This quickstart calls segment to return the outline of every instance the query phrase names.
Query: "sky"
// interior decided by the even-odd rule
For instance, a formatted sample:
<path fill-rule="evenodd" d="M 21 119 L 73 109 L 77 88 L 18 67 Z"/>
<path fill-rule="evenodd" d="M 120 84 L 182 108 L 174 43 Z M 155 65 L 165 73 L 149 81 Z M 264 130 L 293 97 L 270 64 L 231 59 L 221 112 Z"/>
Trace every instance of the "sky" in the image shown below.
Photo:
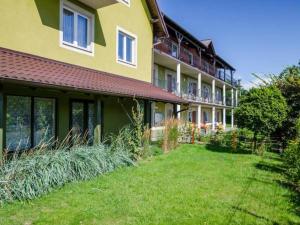
<path fill-rule="evenodd" d="M 195 36 L 200 39 L 212 39 L 216 52 L 236 69 L 235 78 L 242 80 L 242 84 L 245 88 L 249 88 L 259 81 L 250 74 L 254 73 L 262 75 L 277 74 L 281 72 L 286 66 L 298 64 L 300 57 L 300 0 L 157 0 L 162 11 Z"/>

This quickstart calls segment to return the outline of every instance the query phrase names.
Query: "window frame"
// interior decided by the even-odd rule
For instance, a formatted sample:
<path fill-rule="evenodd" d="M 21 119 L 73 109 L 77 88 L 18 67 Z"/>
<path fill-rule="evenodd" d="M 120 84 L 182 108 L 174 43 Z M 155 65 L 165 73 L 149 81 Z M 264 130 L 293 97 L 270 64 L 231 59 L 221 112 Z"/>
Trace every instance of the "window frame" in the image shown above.
<path fill-rule="evenodd" d="M 3 135 L 3 145 L 6 150 L 7 146 L 6 140 L 7 124 L 7 98 L 8 96 L 21 97 L 26 97 L 30 98 L 30 125 L 30 144 L 29 148 L 25 149 L 19 149 L 19 152 L 23 152 L 28 151 L 34 148 L 34 129 L 35 123 L 34 116 L 35 118 L 34 111 L 34 99 L 36 98 L 45 99 L 49 99 L 54 100 L 54 108 L 55 106 L 54 113 L 54 127 L 55 125 L 54 132 L 54 136 L 55 140 L 57 139 L 58 135 L 58 102 L 57 97 L 48 97 L 36 95 L 24 95 L 14 94 L 6 93 L 8 94 L 4 94 L 4 109 L 3 126 L 4 130 Z M 13 153 L 17 151 L 9 151 L 9 153 Z"/>
<path fill-rule="evenodd" d="M 138 62 L 138 36 L 124 29 L 119 26 L 117 26 L 116 33 L 116 62 L 120 64 L 128 66 L 133 68 L 137 68 Z M 126 61 L 126 57 L 127 50 L 126 45 L 127 47 L 127 37 L 131 38 L 133 40 L 132 43 L 132 62 L 130 62 Z M 124 36 L 125 41 L 123 47 L 123 54 L 125 58 L 125 59 L 120 59 L 119 56 L 119 35 L 121 32 Z"/>
<path fill-rule="evenodd" d="M 190 65 L 194 65 L 194 56 L 192 52 L 188 51 L 188 54 L 190 58 L 189 59 L 189 63 Z"/>
<path fill-rule="evenodd" d="M 60 28 L 59 37 L 60 47 L 77 52 L 92 56 L 94 56 L 94 44 L 95 16 L 91 13 L 84 9 L 66 0 L 60 0 Z M 74 14 L 74 39 L 73 44 L 65 41 L 63 39 L 63 19 L 64 15 L 63 13 L 64 9 L 68 10 Z M 78 17 L 79 16 L 80 16 L 86 19 L 87 19 L 87 48 L 82 47 L 78 45 L 77 37 Z"/>
<path fill-rule="evenodd" d="M 79 99 L 73 98 L 75 99 L 71 98 L 69 102 L 69 130 L 71 131 L 73 127 L 72 128 L 73 122 L 73 107 L 72 109 L 73 103 L 82 103 L 83 105 L 83 127 L 84 131 L 83 136 L 88 129 L 88 108 L 89 104 L 93 104 L 94 106 L 94 118 L 93 122 L 94 128 L 95 130 L 96 118 L 95 109 L 96 105 L 96 101 L 92 100 Z M 71 137 L 73 136 L 72 132 L 70 132 Z M 92 135 L 94 139 L 94 131 Z M 90 145 L 93 143 L 87 143 Z"/>
<path fill-rule="evenodd" d="M 172 40 L 171 47 L 171 56 L 178 59 L 179 57 L 179 45 L 173 41 Z M 173 46 L 176 46 L 176 56 L 173 55 Z"/>

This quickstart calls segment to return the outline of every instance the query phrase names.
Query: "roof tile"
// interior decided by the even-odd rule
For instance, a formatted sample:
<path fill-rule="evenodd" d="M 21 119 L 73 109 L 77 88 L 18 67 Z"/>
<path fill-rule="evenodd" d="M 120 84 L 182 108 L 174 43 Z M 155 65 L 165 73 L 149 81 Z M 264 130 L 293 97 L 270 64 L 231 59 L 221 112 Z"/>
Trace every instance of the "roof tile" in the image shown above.
<path fill-rule="evenodd" d="M 129 78 L 117 75 L 99 71 L 79 66 L 65 63 L 24 53 L 2 48 L 0 48 L 0 79 L 3 81 L 27 82 L 33 85 L 39 85 L 64 89 L 79 89 L 83 91 L 103 94 L 133 97 L 176 103 L 187 103 L 183 100 L 175 95 L 154 86 L 150 83 Z"/>

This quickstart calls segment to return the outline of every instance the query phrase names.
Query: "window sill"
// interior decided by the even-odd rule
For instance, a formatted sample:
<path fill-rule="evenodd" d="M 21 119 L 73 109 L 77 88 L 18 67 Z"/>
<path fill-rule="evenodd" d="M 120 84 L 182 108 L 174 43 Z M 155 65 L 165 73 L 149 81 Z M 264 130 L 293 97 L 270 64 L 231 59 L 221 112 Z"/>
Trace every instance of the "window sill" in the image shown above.
<path fill-rule="evenodd" d="M 133 68 L 137 68 L 137 65 L 133 63 L 128 62 L 123 60 L 117 59 L 117 62 L 120 64 Z"/>
<path fill-rule="evenodd" d="M 65 42 L 61 43 L 60 42 L 60 47 L 73 51 L 83 54 L 90 56 L 94 56 L 94 50 L 91 50 L 86 49 L 76 46 L 73 45 Z M 91 45 L 93 46 L 93 44 Z M 93 49 L 93 47 L 91 48 Z"/>

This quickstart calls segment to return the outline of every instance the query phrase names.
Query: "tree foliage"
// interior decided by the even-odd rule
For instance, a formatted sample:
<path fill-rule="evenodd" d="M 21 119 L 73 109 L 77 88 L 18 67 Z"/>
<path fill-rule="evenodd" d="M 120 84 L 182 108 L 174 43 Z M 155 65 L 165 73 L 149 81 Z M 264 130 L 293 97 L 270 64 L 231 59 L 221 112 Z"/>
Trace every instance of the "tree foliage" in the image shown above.
<path fill-rule="evenodd" d="M 235 111 L 235 116 L 237 123 L 238 127 L 250 129 L 254 132 L 254 136 L 255 148 L 256 146 L 256 138 L 259 133 L 265 136 L 270 134 L 280 127 L 287 116 L 287 105 L 285 99 L 282 95 L 279 89 L 274 86 L 261 86 L 259 87 L 250 89 L 250 91 L 241 97 L 239 105 Z"/>
<path fill-rule="evenodd" d="M 292 66 L 285 69 L 279 76 L 274 78 L 274 84 L 279 88 L 286 100 L 289 109 L 288 113 L 289 115 L 283 123 L 283 126 L 279 128 L 275 131 L 273 135 L 281 137 L 282 140 L 287 143 L 288 140 L 292 140 L 296 138 L 297 133 L 296 126 L 297 120 L 300 116 L 300 65 L 296 66 Z"/>

